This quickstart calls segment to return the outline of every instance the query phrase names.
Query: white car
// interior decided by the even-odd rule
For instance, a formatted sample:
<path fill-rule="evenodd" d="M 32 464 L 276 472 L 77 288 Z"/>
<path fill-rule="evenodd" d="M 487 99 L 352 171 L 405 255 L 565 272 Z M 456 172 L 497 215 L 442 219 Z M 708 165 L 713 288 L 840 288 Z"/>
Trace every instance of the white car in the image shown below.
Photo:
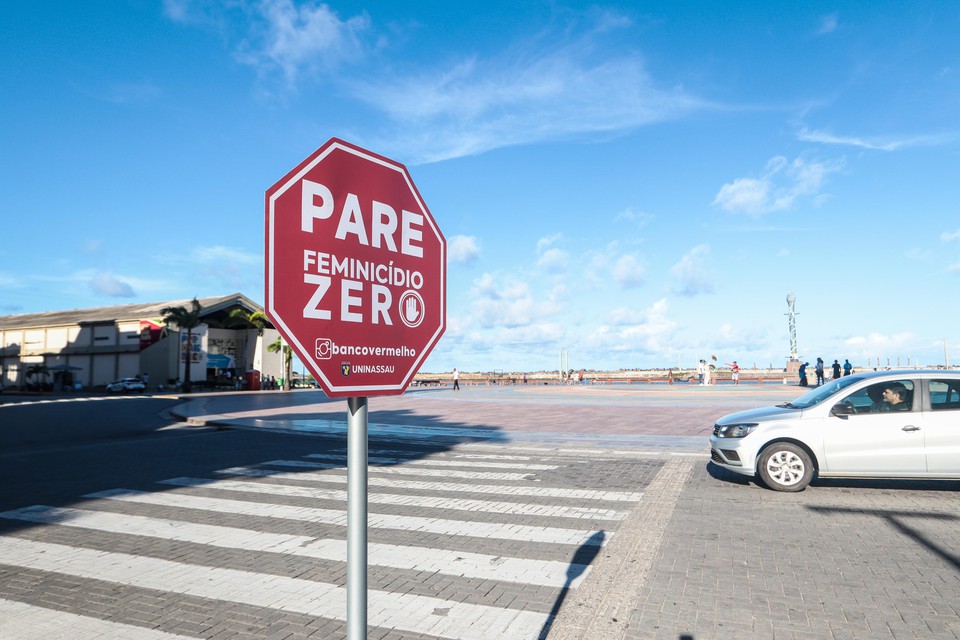
<path fill-rule="evenodd" d="M 712 462 L 731 471 L 751 477 L 757 475 L 766 486 L 779 491 L 801 491 L 816 477 L 960 479 L 960 372 L 935 370 L 911 370 L 857 374 L 830 381 L 791 401 L 777 406 L 739 412 L 722 417 L 716 422 L 710 442 Z"/>
<path fill-rule="evenodd" d="M 129 392 L 133 391 L 138 392 L 143 392 L 146 388 L 144 382 L 138 378 L 121 378 L 106 385 L 106 391 L 111 393 L 118 392 Z"/>

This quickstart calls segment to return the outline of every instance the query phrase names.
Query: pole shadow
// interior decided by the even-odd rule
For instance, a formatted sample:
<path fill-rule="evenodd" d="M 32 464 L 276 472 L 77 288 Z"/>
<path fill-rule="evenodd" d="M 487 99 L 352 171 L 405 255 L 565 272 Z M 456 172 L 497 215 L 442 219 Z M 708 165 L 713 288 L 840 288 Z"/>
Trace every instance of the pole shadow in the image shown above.
<path fill-rule="evenodd" d="M 554 622 L 575 580 L 584 574 L 586 570 L 598 555 L 606 538 L 605 531 L 597 531 L 581 544 L 572 557 L 567 571 L 566 580 L 538 636 L 538 640 L 546 640 Z"/>

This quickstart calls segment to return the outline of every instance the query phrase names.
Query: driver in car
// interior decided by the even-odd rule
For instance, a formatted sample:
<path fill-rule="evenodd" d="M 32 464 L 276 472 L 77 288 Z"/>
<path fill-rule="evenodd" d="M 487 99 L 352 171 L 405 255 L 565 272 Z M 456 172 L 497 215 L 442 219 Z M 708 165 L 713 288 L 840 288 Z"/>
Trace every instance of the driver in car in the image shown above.
<path fill-rule="evenodd" d="M 899 382 L 893 382 L 884 386 L 880 400 L 871 407 L 871 412 L 908 411 L 911 409 L 911 404 L 908 400 L 908 392 L 905 386 Z"/>

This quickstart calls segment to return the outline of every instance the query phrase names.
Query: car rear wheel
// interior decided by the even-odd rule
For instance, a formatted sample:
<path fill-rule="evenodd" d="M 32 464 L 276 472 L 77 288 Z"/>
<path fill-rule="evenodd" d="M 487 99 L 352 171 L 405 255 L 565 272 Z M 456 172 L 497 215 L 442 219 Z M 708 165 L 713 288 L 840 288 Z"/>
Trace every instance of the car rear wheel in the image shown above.
<path fill-rule="evenodd" d="M 761 479 L 769 488 L 779 491 L 794 492 L 801 491 L 809 484 L 813 477 L 813 464 L 809 455 L 799 446 L 784 442 L 771 444 L 762 452 L 759 459 L 758 470 Z"/>

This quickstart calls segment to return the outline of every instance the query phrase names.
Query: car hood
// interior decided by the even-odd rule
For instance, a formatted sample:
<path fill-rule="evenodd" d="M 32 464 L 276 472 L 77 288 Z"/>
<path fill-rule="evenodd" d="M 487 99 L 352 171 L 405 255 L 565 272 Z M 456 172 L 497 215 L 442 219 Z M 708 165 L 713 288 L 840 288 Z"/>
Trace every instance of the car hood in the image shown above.
<path fill-rule="evenodd" d="M 785 416 L 796 417 L 802 414 L 801 409 L 772 406 L 738 412 L 726 415 L 717 420 L 716 423 L 720 425 L 755 422 L 767 422 Z"/>

